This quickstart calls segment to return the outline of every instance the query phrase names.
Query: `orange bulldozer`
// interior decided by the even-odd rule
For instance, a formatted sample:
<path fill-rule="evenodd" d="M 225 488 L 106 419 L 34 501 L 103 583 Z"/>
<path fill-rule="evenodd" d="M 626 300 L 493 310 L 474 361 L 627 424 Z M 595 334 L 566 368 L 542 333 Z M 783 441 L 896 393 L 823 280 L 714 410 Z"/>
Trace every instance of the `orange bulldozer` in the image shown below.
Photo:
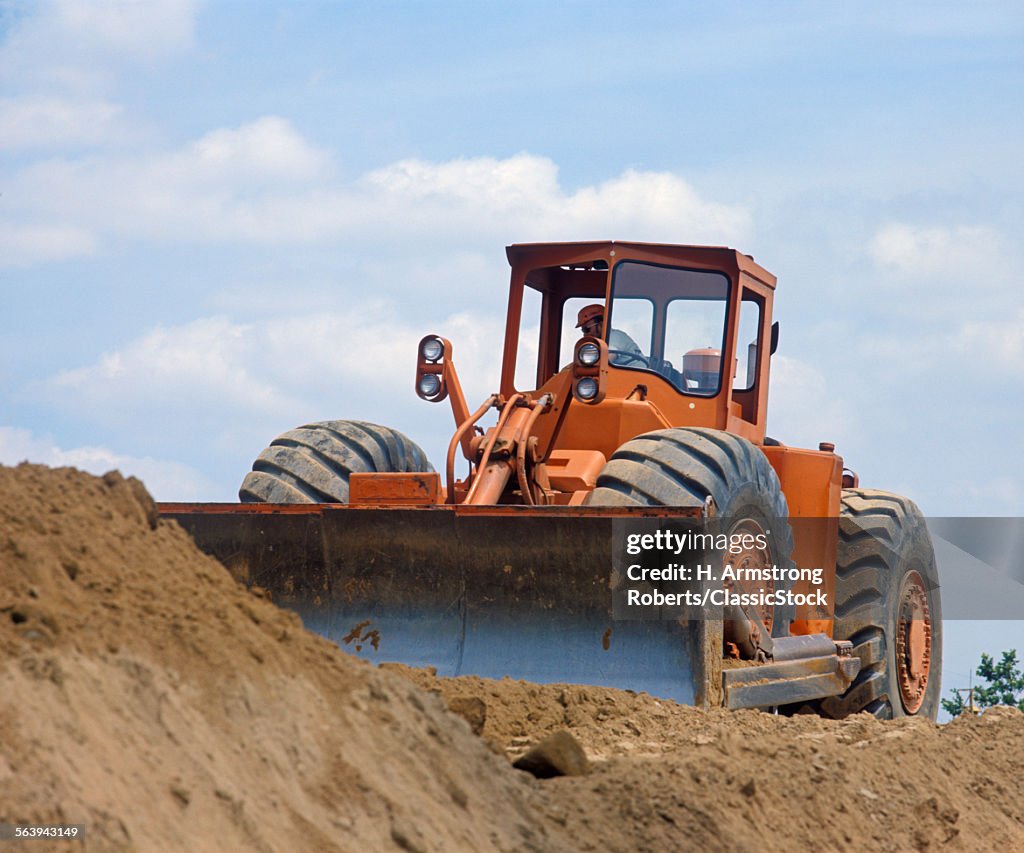
<path fill-rule="evenodd" d="M 416 356 L 415 392 L 427 402 L 450 402 L 456 426 L 438 472 L 414 442 L 394 429 L 355 419 L 309 423 L 281 435 L 259 454 L 240 488 L 240 504 L 165 504 L 160 506 L 236 576 L 301 615 L 305 625 L 367 659 L 436 667 L 440 673 L 615 686 L 702 706 L 778 708 L 840 717 L 863 710 L 882 717 L 937 714 L 941 665 L 941 614 L 934 555 L 923 517 L 910 499 L 862 487 L 830 443 L 802 450 L 765 436 L 769 379 L 780 328 L 771 315 L 776 279 L 749 256 L 728 248 L 604 241 L 515 245 L 507 248 L 511 277 L 499 389 L 471 412 L 460 384 L 451 341 L 433 333 L 421 339 Z"/>

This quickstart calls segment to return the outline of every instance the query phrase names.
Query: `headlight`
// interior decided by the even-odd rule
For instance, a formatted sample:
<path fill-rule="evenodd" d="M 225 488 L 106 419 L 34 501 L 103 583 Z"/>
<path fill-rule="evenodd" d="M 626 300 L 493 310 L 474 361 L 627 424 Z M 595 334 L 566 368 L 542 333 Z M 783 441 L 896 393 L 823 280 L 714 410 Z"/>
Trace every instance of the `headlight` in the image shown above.
<path fill-rule="evenodd" d="M 597 380 L 591 377 L 582 377 L 576 384 L 575 390 L 578 397 L 583 400 L 591 400 L 597 395 L 599 386 Z"/>
<path fill-rule="evenodd" d="M 424 397 L 429 398 L 435 396 L 441 390 L 441 380 L 439 376 L 435 374 L 425 374 L 421 376 L 418 385 L 419 393 Z"/>
<path fill-rule="evenodd" d="M 420 353 L 423 359 L 428 362 L 435 363 L 442 357 L 444 350 L 441 340 L 437 338 L 428 338 L 421 343 Z"/>
<path fill-rule="evenodd" d="M 580 346 L 577 356 L 580 364 L 590 367 L 596 364 L 600 358 L 600 350 L 598 346 L 592 343 L 587 343 Z"/>

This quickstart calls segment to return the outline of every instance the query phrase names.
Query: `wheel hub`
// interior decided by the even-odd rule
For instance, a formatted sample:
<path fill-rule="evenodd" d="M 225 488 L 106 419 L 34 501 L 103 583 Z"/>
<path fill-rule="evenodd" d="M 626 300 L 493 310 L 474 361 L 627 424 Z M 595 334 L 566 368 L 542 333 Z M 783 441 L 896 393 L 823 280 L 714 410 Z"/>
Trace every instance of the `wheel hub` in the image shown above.
<path fill-rule="evenodd" d="M 753 569 L 769 569 L 773 563 L 770 548 L 759 549 L 755 544 L 759 536 L 766 537 L 766 531 L 758 522 L 751 519 L 743 519 L 729 531 L 730 541 L 734 535 L 751 534 L 754 544 L 736 554 L 730 554 L 730 561 L 736 570 Z M 775 585 L 773 580 L 761 581 L 744 579 L 724 582 L 725 587 L 741 593 L 752 593 L 762 590 L 769 594 L 774 593 Z M 771 605 L 763 605 L 759 607 L 744 608 L 749 613 L 754 612 L 771 635 L 773 627 L 774 609 Z"/>
<path fill-rule="evenodd" d="M 900 698 L 907 713 L 915 714 L 923 703 L 930 672 L 932 631 L 926 586 L 920 574 L 912 570 L 904 577 L 899 596 L 899 609 L 896 628 L 896 658 Z"/>

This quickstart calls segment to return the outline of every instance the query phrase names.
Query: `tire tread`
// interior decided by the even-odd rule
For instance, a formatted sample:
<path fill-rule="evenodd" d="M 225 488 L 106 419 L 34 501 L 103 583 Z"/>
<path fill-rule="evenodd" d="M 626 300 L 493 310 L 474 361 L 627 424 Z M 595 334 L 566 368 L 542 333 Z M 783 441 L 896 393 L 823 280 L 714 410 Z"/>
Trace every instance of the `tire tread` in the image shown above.
<path fill-rule="evenodd" d="M 892 602 L 887 598 L 895 596 L 901 562 L 923 523 L 920 511 L 912 500 L 889 492 L 865 489 L 846 489 L 842 492 L 838 542 L 834 635 L 836 639 L 848 639 L 853 645 L 853 654 L 861 659 L 862 667 L 852 685 L 843 695 L 821 700 L 817 707 L 826 716 L 840 718 L 862 711 L 887 719 L 903 712 L 893 674 L 889 672 L 892 638 L 886 635 Z M 941 666 L 941 623 L 933 650 L 933 676 L 937 685 Z"/>
<path fill-rule="evenodd" d="M 335 420 L 302 425 L 277 437 L 260 453 L 240 487 L 239 496 L 242 502 L 307 503 L 348 502 L 348 477 L 356 472 L 430 472 L 434 470 L 420 447 L 397 430 L 363 421 Z"/>

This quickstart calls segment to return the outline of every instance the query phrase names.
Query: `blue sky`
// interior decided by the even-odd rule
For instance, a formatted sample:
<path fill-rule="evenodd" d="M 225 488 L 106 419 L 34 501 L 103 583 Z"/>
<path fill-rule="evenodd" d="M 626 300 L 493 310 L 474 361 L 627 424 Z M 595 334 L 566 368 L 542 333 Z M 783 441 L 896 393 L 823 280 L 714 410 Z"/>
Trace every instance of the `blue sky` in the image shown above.
<path fill-rule="evenodd" d="M 780 278 L 776 309 L 783 337 L 773 368 L 770 431 L 787 443 L 808 446 L 830 439 L 866 484 L 909 494 L 931 515 L 1024 515 L 1024 301 L 1013 271 L 1021 267 L 1024 11 L 1020 3 L 641 3 L 486 3 L 4 2 L 0 2 L 0 283 L 5 305 L 0 343 L 0 462 L 30 460 L 136 473 L 163 500 L 231 500 L 252 459 L 273 436 L 304 421 L 353 417 L 391 424 L 415 436 L 437 462 L 451 427 L 448 414 L 411 394 L 413 345 L 426 330 L 450 336 L 469 396 L 481 399 L 494 387 L 507 271 L 503 246 L 527 240 L 604 238 L 728 244 L 753 254 Z M 1024 647 L 1022 623 L 993 623 L 1009 639 Z"/>

